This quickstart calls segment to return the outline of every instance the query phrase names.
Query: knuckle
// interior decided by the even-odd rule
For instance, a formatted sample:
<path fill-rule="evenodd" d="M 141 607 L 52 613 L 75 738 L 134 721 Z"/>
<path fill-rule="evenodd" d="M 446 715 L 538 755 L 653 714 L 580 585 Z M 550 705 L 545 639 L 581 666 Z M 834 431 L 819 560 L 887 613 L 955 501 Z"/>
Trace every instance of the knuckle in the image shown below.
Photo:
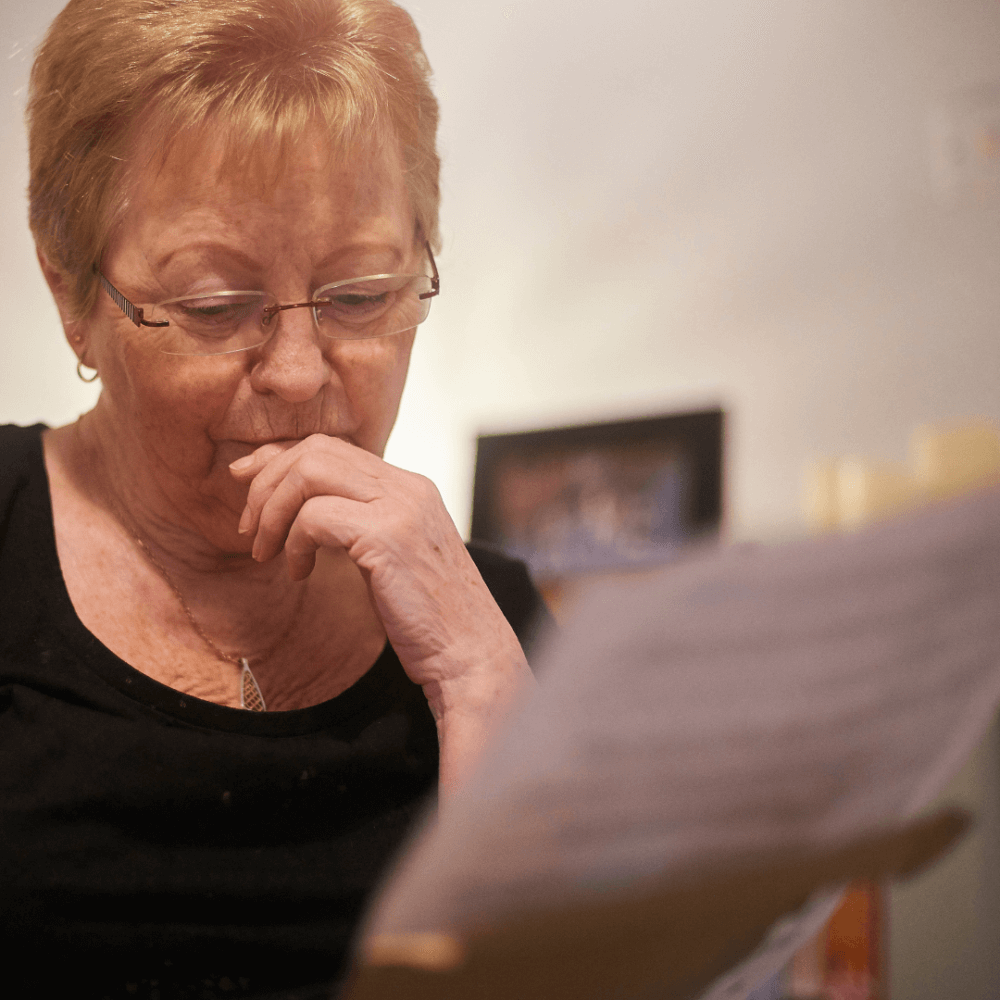
<path fill-rule="evenodd" d="M 310 478 L 307 469 L 297 464 L 288 470 L 284 484 L 284 489 L 292 493 L 292 495 L 300 499 L 306 495 L 307 491 L 307 485 Z"/>
<path fill-rule="evenodd" d="M 295 527 L 313 540 L 334 530 L 339 520 L 338 513 L 338 506 L 333 498 L 326 496 L 319 495 L 307 499 L 300 508 L 295 521 Z"/>
<path fill-rule="evenodd" d="M 415 511 L 408 504 L 394 508 L 386 518 L 383 526 L 387 533 L 397 538 L 405 538 L 419 534 L 419 519 Z"/>
<path fill-rule="evenodd" d="M 329 508 L 330 504 L 326 502 L 329 498 L 321 496 L 314 496 L 306 500 L 300 509 L 300 518 L 306 521 L 318 521 L 323 519 L 330 514 Z"/>
<path fill-rule="evenodd" d="M 295 469 L 300 481 L 314 480 L 322 476 L 327 467 L 327 461 L 323 456 L 315 452 L 309 452 L 302 457 L 296 465 Z"/>
<path fill-rule="evenodd" d="M 439 499 L 440 495 L 436 486 L 432 480 L 425 476 L 418 473 L 409 472 L 407 474 L 410 478 L 408 485 L 414 494 L 425 500 L 434 500 Z"/>

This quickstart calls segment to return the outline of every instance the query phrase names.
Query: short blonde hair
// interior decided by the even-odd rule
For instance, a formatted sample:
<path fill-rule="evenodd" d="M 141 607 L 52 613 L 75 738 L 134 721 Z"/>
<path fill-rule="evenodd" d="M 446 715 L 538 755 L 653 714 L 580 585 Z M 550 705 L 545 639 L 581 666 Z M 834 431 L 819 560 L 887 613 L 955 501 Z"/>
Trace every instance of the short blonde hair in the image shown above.
<path fill-rule="evenodd" d="M 264 155 L 278 166 L 307 128 L 318 121 L 331 135 L 331 152 L 342 154 L 379 147 L 392 140 L 399 146 L 418 236 L 438 249 L 439 159 L 436 150 L 438 106 L 430 87 L 430 68 L 410 16 L 389 0 L 71 0 L 51 26 L 38 51 L 31 75 L 28 109 L 30 223 L 38 248 L 67 281 L 73 318 L 85 317 L 93 305 L 98 289 L 94 268 L 126 209 L 141 136 L 152 131 L 163 154 L 180 132 L 223 123 L 237 161 Z"/>

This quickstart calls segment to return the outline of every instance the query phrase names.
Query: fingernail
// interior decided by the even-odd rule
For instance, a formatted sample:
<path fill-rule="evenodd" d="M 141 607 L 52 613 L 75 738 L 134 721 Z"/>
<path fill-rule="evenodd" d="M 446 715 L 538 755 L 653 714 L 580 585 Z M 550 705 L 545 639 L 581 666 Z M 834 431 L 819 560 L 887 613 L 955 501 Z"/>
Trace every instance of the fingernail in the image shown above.
<path fill-rule="evenodd" d="M 241 471 L 252 466 L 255 460 L 255 455 L 249 455 L 234 461 L 228 466 L 232 471 L 237 472 Z"/>
<path fill-rule="evenodd" d="M 238 528 L 238 533 L 242 534 L 247 532 L 249 530 L 251 521 L 251 513 L 249 507 L 246 507 L 242 513 Z"/>

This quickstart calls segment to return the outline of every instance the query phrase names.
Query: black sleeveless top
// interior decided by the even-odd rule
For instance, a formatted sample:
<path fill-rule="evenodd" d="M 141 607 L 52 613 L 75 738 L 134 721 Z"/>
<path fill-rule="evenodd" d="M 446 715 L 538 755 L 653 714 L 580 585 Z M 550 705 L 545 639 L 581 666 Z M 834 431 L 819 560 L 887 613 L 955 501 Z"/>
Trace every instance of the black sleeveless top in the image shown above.
<path fill-rule="evenodd" d="M 0 427 L 0 936 L 8 956 L 0 975 L 10 996 L 54 995 L 162 1000 L 244 996 L 327 997 L 342 968 L 358 920 L 384 869 L 412 825 L 432 803 L 438 768 L 436 728 L 420 688 L 409 681 L 390 646 L 355 685 L 328 702 L 296 711 L 253 713 L 201 701 L 154 681 L 115 656 L 86 629 L 73 610 L 58 564 L 40 427 Z M 469 547 L 484 579 L 523 643 L 545 613 L 523 565 L 485 549 Z"/>

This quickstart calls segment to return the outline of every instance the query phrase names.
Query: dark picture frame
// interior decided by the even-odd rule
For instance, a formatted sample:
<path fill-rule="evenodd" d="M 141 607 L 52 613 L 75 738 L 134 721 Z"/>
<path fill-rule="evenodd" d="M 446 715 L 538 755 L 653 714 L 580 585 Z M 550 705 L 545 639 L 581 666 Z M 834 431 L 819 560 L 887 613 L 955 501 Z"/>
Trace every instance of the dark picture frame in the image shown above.
<path fill-rule="evenodd" d="M 721 407 L 627 420 L 478 436 L 477 443 L 471 536 L 525 561 L 538 581 L 558 580 L 582 574 L 646 567 L 671 561 L 689 543 L 719 537 L 723 515 L 723 459 L 725 416 Z"/>

